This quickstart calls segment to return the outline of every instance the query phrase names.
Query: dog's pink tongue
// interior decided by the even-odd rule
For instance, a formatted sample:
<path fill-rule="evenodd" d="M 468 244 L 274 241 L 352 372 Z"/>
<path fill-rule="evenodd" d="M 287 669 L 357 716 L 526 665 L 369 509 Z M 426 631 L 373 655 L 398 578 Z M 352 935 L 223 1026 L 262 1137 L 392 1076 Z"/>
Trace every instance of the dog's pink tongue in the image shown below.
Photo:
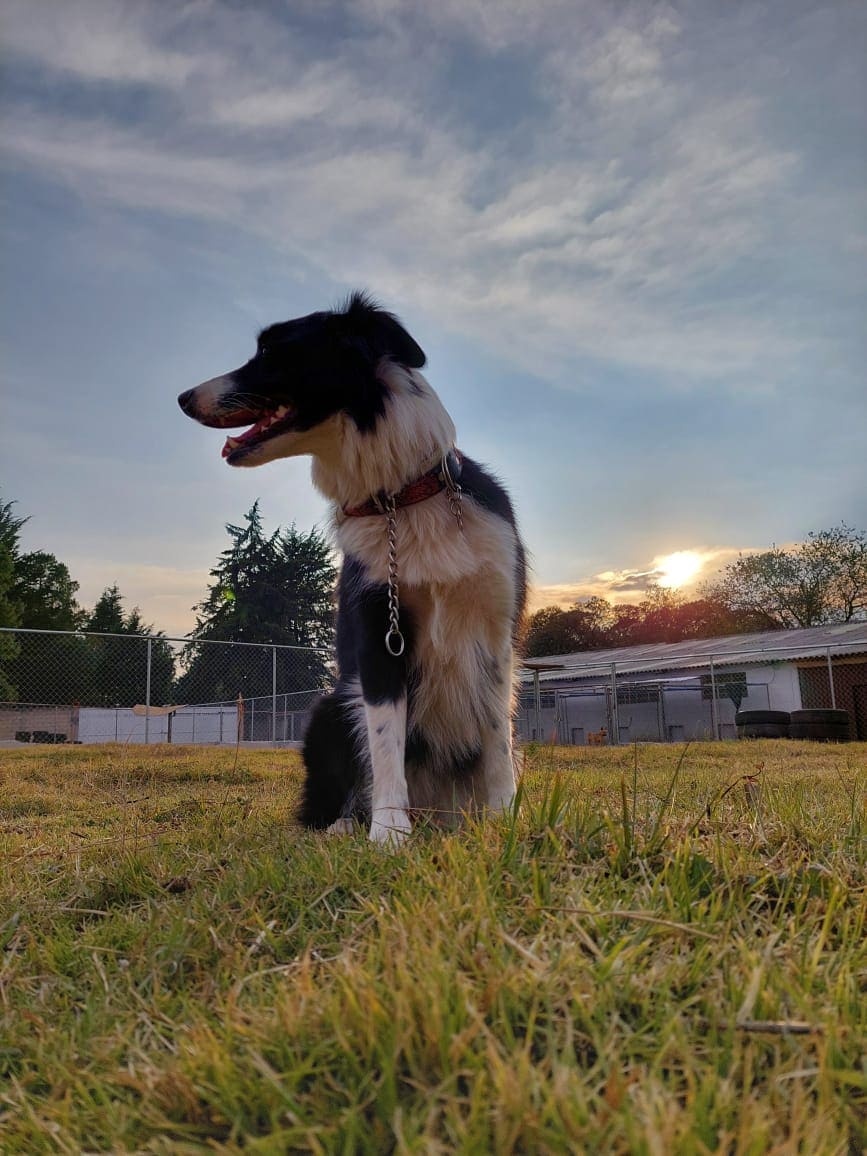
<path fill-rule="evenodd" d="M 236 437 L 231 436 L 227 438 L 222 450 L 222 457 L 225 458 L 240 445 L 257 437 L 276 423 L 281 421 L 289 416 L 291 411 L 287 406 L 281 405 L 274 411 L 269 413 L 262 417 L 250 428 Z"/>
<path fill-rule="evenodd" d="M 237 436 L 228 436 L 222 450 L 222 457 L 227 458 L 231 452 L 237 448 L 246 441 L 260 433 L 263 427 L 267 426 L 268 419 L 262 419 L 245 432 Z"/>

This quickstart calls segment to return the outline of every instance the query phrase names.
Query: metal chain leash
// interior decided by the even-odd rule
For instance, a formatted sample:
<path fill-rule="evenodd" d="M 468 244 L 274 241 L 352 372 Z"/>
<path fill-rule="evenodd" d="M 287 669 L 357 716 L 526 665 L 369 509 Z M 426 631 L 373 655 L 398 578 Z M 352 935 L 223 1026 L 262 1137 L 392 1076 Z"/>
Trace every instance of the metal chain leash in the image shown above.
<path fill-rule="evenodd" d="M 449 458 L 446 454 L 442 460 L 442 472 L 446 483 L 447 495 L 450 510 L 457 522 L 460 531 L 464 530 L 462 503 L 462 489 L 460 485 L 454 478 L 449 467 Z"/>
<path fill-rule="evenodd" d="M 396 508 L 394 495 L 389 495 L 385 501 L 388 549 L 388 596 L 389 628 L 385 636 L 385 645 L 388 653 L 394 657 L 401 657 L 405 648 L 405 641 L 399 626 L 399 595 L 398 568 L 396 548 Z"/>
<path fill-rule="evenodd" d="M 389 626 L 385 636 L 385 648 L 392 657 L 400 657 L 405 651 L 405 640 L 400 629 L 399 616 L 400 609 L 397 552 L 396 547 L 396 499 L 394 494 L 385 497 L 383 504 L 385 508 L 388 546 L 387 565 L 388 597 L 388 614 Z M 450 510 L 457 522 L 460 531 L 464 530 L 462 503 L 462 489 L 449 470 L 448 459 L 444 456 L 441 466 L 446 485 L 447 495 Z"/>

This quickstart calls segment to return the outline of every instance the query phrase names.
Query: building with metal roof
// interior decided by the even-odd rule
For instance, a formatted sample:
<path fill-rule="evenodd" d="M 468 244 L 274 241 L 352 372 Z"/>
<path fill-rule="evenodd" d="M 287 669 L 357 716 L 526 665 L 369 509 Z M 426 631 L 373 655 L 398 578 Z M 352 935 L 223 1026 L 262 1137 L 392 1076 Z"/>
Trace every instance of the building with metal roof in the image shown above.
<path fill-rule="evenodd" d="M 647 644 L 528 659 L 524 665 L 517 723 L 520 738 L 579 744 L 595 741 L 603 730 L 607 742 L 676 741 L 689 739 L 736 737 L 735 715 L 738 710 L 794 710 L 816 708 L 846 709 L 850 716 L 850 738 L 867 740 L 867 623 L 863 622 L 667 643 Z"/>

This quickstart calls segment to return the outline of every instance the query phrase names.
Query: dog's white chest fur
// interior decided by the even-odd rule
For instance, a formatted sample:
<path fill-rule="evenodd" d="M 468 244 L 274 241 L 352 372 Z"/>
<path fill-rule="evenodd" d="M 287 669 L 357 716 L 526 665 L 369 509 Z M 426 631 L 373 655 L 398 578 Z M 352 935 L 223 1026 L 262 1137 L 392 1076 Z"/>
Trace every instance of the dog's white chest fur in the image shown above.
<path fill-rule="evenodd" d="M 511 626 L 515 602 L 515 532 L 506 522 L 468 500 L 463 502 L 463 529 L 459 525 L 444 494 L 397 512 L 397 573 L 401 605 L 412 614 L 414 641 L 411 665 L 413 692 L 410 725 L 423 733 L 427 743 L 443 750 L 461 748 L 468 751 L 479 745 L 481 731 L 493 717 L 500 718 L 511 695 Z M 386 518 L 382 517 L 343 520 L 337 531 L 341 548 L 363 561 L 370 582 L 384 584 L 388 578 Z M 383 621 L 383 646 L 387 626 Z"/>

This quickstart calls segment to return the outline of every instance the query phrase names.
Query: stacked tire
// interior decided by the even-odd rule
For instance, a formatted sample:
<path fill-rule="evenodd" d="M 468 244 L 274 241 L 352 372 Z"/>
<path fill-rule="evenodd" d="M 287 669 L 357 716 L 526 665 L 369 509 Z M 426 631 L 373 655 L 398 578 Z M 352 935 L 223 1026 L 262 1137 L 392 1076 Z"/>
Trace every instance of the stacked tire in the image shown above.
<path fill-rule="evenodd" d="M 786 738 L 825 742 L 849 742 L 849 715 L 847 711 L 834 709 L 805 709 L 791 712 L 763 710 L 740 711 L 735 715 L 738 737 L 742 739 L 775 738 Z"/>
<path fill-rule="evenodd" d="M 825 742 L 849 742 L 849 714 L 846 710 L 834 709 L 806 709 L 790 712 L 789 738 Z"/>
<path fill-rule="evenodd" d="M 749 710 L 736 712 L 735 721 L 739 739 L 780 738 L 790 737 L 790 712 L 767 710 Z"/>

